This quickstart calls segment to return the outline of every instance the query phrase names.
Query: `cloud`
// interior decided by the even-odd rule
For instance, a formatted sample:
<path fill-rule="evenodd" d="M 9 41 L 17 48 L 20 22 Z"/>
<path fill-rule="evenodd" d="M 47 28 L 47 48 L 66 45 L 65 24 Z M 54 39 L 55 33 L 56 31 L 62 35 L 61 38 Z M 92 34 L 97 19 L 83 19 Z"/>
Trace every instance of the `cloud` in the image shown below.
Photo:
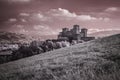
<path fill-rule="evenodd" d="M 20 29 L 23 29 L 24 27 L 24 25 L 14 25 L 14 27 L 16 27 Z"/>
<path fill-rule="evenodd" d="M 107 22 L 111 19 L 107 17 L 95 17 L 88 14 L 89 15 L 81 14 L 77 14 L 73 12 L 73 13 L 66 9 L 59 8 L 57 9 L 51 9 L 48 11 L 44 12 L 40 12 L 28 13 L 24 13 L 24 12 L 19 14 L 20 18 L 21 17 L 23 18 L 19 20 L 22 22 L 27 22 L 31 24 L 39 24 L 44 23 L 48 24 L 52 22 L 57 22 L 58 21 L 62 23 L 63 22 L 73 21 L 76 22 L 85 21 L 83 22 L 92 21 L 103 21 Z"/>
<path fill-rule="evenodd" d="M 18 15 L 23 16 L 30 16 L 30 14 L 26 13 L 21 13 Z"/>
<path fill-rule="evenodd" d="M 107 12 L 115 12 L 119 10 L 117 7 L 110 7 L 105 10 Z"/>
<path fill-rule="evenodd" d="M 12 22 L 16 22 L 18 20 L 15 18 L 11 18 L 7 21 Z"/>
<path fill-rule="evenodd" d="M 75 17 L 79 20 L 85 21 L 92 20 L 96 20 L 98 19 L 89 15 L 79 15 Z"/>
<path fill-rule="evenodd" d="M 45 21 L 49 21 L 49 17 L 48 16 L 50 15 L 45 16 L 44 14 L 40 13 L 32 13 L 30 17 L 31 20 L 29 21 L 36 21 L 40 22 L 43 21 L 41 22 Z"/>
<path fill-rule="evenodd" d="M 14 2 L 14 3 L 19 2 L 30 2 L 32 0 L 6 0 L 11 3 Z"/>
<path fill-rule="evenodd" d="M 49 12 L 55 17 L 59 17 L 60 19 L 60 17 L 64 19 L 71 19 L 69 20 L 73 19 L 76 19 L 84 21 L 91 20 L 95 20 L 96 18 L 89 15 L 78 15 L 75 13 L 71 13 L 69 10 L 65 9 L 60 8 L 56 9 L 53 9 Z"/>
<path fill-rule="evenodd" d="M 19 32 L 20 33 L 26 34 L 30 31 L 28 31 L 24 29 L 20 29 Z"/>
<path fill-rule="evenodd" d="M 27 22 L 26 19 L 22 19 L 24 18 L 20 19 L 21 22 Z"/>
<path fill-rule="evenodd" d="M 23 23 L 27 22 L 27 20 L 23 18 L 17 18 L 19 19 L 13 18 L 9 18 L 11 19 L 7 19 L 9 20 L 5 23 L 13 23 L 18 24 L 19 23 Z"/>
<path fill-rule="evenodd" d="M 61 31 L 58 29 L 54 29 L 54 30 L 47 25 L 34 25 L 33 29 L 34 27 L 34 30 L 38 31 L 37 34 L 42 35 L 56 35 Z"/>
<path fill-rule="evenodd" d="M 76 14 L 74 13 L 69 12 L 67 9 L 57 8 L 59 9 L 51 9 L 50 12 L 53 16 L 58 16 L 71 17 L 76 17 Z"/>
<path fill-rule="evenodd" d="M 83 14 L 79 15 L 77 14 L 73 12 L 73 13 L 66 9 L 59 8 L 57 9 L 52 9 L 49 11 L 49 15 L 50 13 L 52 16 L 57 18 L 58 16 L 59 19 L 66 20 L 72 20 L 85 21 L 90 21 L 93 20 L 91 21 L 99 20 L 108 21 L 108 18 L 99 17 L 95 17 L 90 15 L 84 15 L 86 14 L 82 15 Z M 109 20 L 110 20 L 110 19 L 109 18 Z"/>
<path fill-rule="evenodd" d="M 48 17 L 43 15 L 43 14 L 38 13 L 36 16 L 37 17 L 42 21 L 47 21 L 49 18 Z"/>
<path fill-rule="evenodd" d="M 10 23 L 16 23 L 18 20 L 15 18 L 10 18 L 4 23 L 8 24 L 7 23 L 9 24 Z"/>
<path fill-rule="evenodd" d="M 97 19 L 105 22 L 111 21 L 110 20 L 110 18 L 106 17 L 101 17 Z"/>
<path fill-rule="evenodd" d="M 42 31 L 43 30 L 49 30 L 49 27 L 48 26 L 38 25 L 34 25 L 33 29 L 34 28 L 36 30 Z"/>

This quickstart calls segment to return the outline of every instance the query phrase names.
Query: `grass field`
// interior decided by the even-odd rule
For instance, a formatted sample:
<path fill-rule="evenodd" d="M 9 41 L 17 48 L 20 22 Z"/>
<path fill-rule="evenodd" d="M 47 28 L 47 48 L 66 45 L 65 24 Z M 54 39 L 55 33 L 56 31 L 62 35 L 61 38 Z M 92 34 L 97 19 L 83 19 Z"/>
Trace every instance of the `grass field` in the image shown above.
<path fill-rule="evenodd" d="M 78 44 L 70 47 L 63 48 L 45 53 L 22 59 L 4 64 L 0 65 L 0 80 L 120 80 L 120 34 L 119 34 L 111 36 L 83 43 Z"/>

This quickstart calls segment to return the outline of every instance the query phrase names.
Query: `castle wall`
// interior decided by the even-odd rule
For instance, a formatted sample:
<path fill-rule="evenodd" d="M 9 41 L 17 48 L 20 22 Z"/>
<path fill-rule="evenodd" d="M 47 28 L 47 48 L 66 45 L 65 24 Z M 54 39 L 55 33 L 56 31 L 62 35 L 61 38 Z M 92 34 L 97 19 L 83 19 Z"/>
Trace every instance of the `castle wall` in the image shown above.
<path fill-rule="evenodd" d="M 80 29 L 79 25 L 74 25 L 72 29 L 70 30 L 67 28 L 63 28 L 61 33 L 60 31 L 60 33 L 58 36 L 58 39 L 62 39 L 62 38 L 66 39 L 66 38 L 70 40 L 83 40 L 87 41 L 95 39 L 95 37 L 87 37 L 87 31 L 89 31 L 85 28 L 81 29 L 81 32 Z"/>
<path fill-rule="evenodd" d="M 87 41 L 94 40 L 96 38 L 94 37 L 82 37 L 81 40 Z"/>

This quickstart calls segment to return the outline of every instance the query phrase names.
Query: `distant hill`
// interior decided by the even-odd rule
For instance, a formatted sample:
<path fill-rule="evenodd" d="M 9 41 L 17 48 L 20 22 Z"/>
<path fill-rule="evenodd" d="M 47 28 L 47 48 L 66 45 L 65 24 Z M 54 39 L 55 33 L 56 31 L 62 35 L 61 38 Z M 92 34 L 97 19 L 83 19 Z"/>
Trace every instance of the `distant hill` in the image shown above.
<path fill-rule="evenodd" d="M 0 65 L 0 80 L 120 80 L 120 34 L 102 38 L 87 42 L 78 44 L 73 46 L 59 49 L 48 52 L 30 57 L 15 61 L 7 63 Z"/>
<path fill-rule="evenodd" d="M 23 34 L 20 34 L 8 32 L 0 32 L 0 43 L 13 43 L 26 42 L 30 40 L 31 38 Z"/>
<path fill-rule="evenodd" d="M 102 37 L 108 36 L 116 34 L 119 34 L 120 32 L 120 30 L 114 30 L 110 31 L 103 31 L 97 32 L 90 34 L 89 35 L 89 36 Z"/>
<path fill-rule="evenodd" d="M 40 38 L 45 40 L 50 39 L 57 39 L 57 35 L 44 35 L 39 37 L 42 37 Z"/>
<path fill-rule="evenodd" d="M 2 32 L 4 31 L 0 32 L 0 43 L 15 43 L 28 42 L 34 40 L 41 40 L 52 39 L 56 39 L 57 37 L 56 36 L 58 35 L 46 35 L 42 36 L 36 35 L 32 36 L 18 33 L 6 32 Z"/>

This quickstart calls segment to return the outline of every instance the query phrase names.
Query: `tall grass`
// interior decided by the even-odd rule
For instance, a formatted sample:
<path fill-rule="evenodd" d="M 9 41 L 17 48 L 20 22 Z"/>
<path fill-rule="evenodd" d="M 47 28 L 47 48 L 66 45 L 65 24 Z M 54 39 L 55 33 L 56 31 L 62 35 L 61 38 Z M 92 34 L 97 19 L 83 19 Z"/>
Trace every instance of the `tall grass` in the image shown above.
<path fill-rule="evenodd" d="M 93 41 L 83 44 L 76 45 L 72 47 L 67 48 L 58 50 L 56 51 L 51 51 L 51 52 L 36 56 L 34 56 L 28 59 L 27 58 L 23 60 L 9 63 L 8 64 L 4 64 L 0 66 L 0 80 L 120 80 L 120 42 L 120 38 L 117 34 L 116 38 L 114 35 L 112 39 L 111 37 L 101 39 L 99 40 Z M 44 59 L 39 59 L 39 58 L 43 58 Z M 27 60 L 26 61 L 26 62 L 23 61 Z"/>

